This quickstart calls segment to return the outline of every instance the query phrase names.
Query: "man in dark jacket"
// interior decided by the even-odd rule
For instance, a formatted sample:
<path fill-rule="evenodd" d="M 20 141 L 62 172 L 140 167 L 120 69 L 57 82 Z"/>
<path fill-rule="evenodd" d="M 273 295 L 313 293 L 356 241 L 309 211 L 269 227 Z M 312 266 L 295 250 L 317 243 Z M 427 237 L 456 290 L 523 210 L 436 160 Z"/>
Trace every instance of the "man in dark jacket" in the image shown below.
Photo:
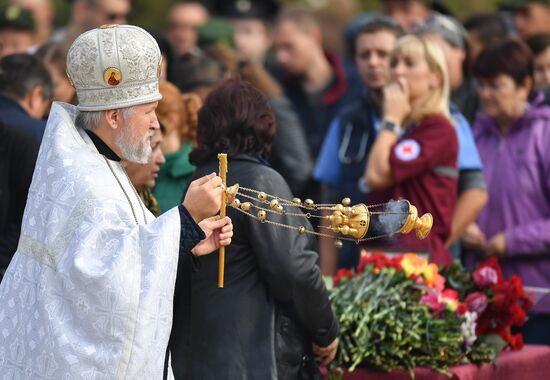
<path fill-rule="evenodd" d="M 289 8 L 281 13 L 276 22 L 274 38 L 277 59 L 283 70 L 276 75 L 299 117 L 309 145 L 311 157 L 316 161 L 322 143 L 331 121 L 341 107 L 353 101 L 361 92 L 362 84 L 353 65 L 334 53 L 323 49 L 321 28 L 314 16 L 306 10 L 301 8 Z M 318 185 L 312 182 L 308 189 L 301 195 L 319 199 Z"/>
<path fill-rule="evenodd" d="M 45 128 L 46 122 L 43 118 L 50 108 L 53 92 L 52 80 L 46 66 L 37 58 L 27 54 L 14 54 L 0 59 L 0 121 L 6 124 L 11 125 L 24 131 L 31 135 L 40 143 Z"/>
<path fill-rule="evenodd" d="M 23 214 L 38 152 L 38 144 L 33 137 L 18 129 L 0 124 L 0 281 L 17 247 Z"/>

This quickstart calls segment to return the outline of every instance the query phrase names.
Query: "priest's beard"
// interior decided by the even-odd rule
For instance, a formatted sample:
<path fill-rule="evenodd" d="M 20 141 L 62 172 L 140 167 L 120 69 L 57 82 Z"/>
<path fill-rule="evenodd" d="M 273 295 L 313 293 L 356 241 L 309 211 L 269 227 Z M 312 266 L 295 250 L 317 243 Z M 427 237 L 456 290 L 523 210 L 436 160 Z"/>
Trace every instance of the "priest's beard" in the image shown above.
<path fill-rule="evenodd" d="M 122 128 L 115 140 L 115 145 L 121 150 L 122 158 L 128 161 L 143 164 L 147 164 L 152 153 L 152 149 L 150 143 L 150 138 L 154 135 L 154 131 L 149 130 L 145 135 L 141 141 L 137 141 L 135 130 L 132 125 L 128 124 Z"/>

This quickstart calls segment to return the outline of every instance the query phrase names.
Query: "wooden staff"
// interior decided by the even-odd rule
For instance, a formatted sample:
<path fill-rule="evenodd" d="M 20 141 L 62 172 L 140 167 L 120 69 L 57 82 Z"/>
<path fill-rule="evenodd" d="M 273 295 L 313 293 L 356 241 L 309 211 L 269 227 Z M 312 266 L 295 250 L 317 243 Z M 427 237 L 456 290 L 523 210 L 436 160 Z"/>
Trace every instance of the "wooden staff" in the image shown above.
<path fill-rule="evenodd" d="M 224 190 L 222 193 L 222 201 L 220 211 L 220 217 L 222 218 L 226 216 L 226 195 L 225 190 L 227 178 L 227 154 L 221 153 L 217 155 L 219 162 L 219 175 L 221 178 L 224 186 Z M 220 245 L 219 252 L 219 262 L 218 285 L 219 289 L 224 287 L 224 271 L 225 251 L 225 247 Z"/>

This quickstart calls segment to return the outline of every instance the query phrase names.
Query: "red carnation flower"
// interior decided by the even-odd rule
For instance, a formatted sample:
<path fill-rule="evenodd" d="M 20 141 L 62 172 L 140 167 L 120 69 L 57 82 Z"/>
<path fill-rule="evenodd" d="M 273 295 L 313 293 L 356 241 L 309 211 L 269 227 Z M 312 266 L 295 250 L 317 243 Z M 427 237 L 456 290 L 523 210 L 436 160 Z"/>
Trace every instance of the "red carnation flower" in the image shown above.
<path fill-rule="evenodd" d="M 465 302 L 469 310 L 473 312 L 477 313 L 478 316 L 482 314 L 485 310 L 487 308 L 488 302 L 487 296 L 482 292 L 473 292 L 466 297 Z"/>

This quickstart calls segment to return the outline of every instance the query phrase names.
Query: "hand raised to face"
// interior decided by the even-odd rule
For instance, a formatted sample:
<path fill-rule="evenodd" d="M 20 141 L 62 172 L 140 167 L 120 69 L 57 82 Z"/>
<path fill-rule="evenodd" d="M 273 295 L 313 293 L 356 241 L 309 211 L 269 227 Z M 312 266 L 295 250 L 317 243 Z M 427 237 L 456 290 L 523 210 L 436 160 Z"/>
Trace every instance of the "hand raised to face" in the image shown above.
<path fill-rule="evenodd" d="M 394 123 L 401 125 L 407 116 L 411 111 L 411 106 L 409 100 L 409 90 L 407 81 L 402 78 L 396 78 L 390 82 L 387 86 L 384 87 L 383 96 L 384 96 L 383 103 L 383 118 Z"/>

